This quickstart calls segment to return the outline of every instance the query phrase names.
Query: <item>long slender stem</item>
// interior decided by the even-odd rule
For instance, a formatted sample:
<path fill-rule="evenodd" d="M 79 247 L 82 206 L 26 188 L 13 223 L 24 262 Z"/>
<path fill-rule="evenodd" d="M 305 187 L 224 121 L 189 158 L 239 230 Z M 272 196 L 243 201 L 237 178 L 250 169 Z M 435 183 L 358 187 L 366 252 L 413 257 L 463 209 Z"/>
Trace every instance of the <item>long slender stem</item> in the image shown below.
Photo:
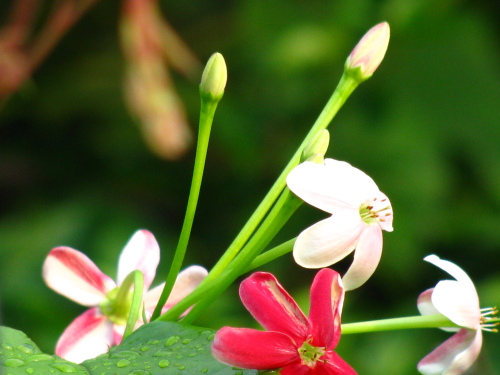
<path fill-rule="evenodd" d="M 439 314 L 428 315 L 408 317 L 387 319 L 353 323 L 342 324 L 342 334 L 352 334 L 383 331 L 408 329 L 427 328 L 454 327 L 453 328 L 459 327 L 443 315 Z"/>
<path fill-rule="evenodd" d="M 178 274 L 182 265 L 187 248 L 195 214 L 201 186 L 208 146 L 213 119 L 218 102 L 206 100 L 202 100 L 200 115 L 200 121 L 198 139 L 192 181 L 186 212 L 178 244 L 176 250 L 165 285 L 157 305 L 153 314 L 151 320 L 155 320 L 160 314 L 162 309 L 170 294 Z"/>

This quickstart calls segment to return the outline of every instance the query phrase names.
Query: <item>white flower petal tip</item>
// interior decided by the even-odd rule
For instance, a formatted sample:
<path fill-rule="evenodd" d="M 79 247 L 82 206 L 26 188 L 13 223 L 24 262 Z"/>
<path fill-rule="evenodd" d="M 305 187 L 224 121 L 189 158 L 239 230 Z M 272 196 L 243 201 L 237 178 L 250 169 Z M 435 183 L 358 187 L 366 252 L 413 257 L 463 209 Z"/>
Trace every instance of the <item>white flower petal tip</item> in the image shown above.
<path fill-rule="evenodd" d="M 355 260 L 344 280 L 347 290 L 351 290 L 360 286 L 373 274 L 380 260 L 382 248 L 382 230 L 393 231 L 393 210 L 388 197 L 380 191 L 374 181 L 365 173 L 345 162 L 325 158 L 324 165 L 306 161 L 293 169 L 287 176 L 287 185 L 292 192 L 309 204 L 333 216 L 319 222 L 303 231 L 298 237 L 294 245 L 293 256 L 297 263 L 306 268 L 320 268 L 332 265 L 344 258 L 355 250 Z"/>
<path fill-rule="evenodd" d="M 138 230 L 130 239 L 125 246 L 120 256 L 118 268 L 118 277 L 117 275 L 118 286 L 133 270 L 138 270 L 142 272 L 144 276 L 144 287 L 147 290 L 153 281 L 156 273 L 156 269 L 159 263 L 160 257 L 160 248 L 155 238 L 152 233 L 146 230 Z"/>

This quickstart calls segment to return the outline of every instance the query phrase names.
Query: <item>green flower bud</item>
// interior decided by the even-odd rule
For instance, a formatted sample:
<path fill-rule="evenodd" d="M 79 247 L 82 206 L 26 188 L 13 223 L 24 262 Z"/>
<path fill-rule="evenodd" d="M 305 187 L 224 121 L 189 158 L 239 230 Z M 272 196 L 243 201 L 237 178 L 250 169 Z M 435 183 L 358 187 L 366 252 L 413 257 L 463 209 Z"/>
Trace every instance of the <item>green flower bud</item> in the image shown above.
<path fill-rule="evenodd" d="M 302 152 L 301 161 L 312 161 L 318 163 L 323 163 L 324 156 L 328 148 L 330 138 L 328 130 L 324 129 L 319 132 L 318 133 L 313 140 L 306 145 Z"/>
<path fill-rule="evenodd" d="M 369 30 L 358 43 L 347 59 L 345 65 L 345 72 L 355 76 L 361 81 L 365 80 L 371 77 L 382 61 L 387 50 L 390 37 L 390 28 L 388 22 L 382 22 Z"/>
<path fill-rule="evenodd" d="M 227 80 L 227 70 L 224 58 L 220 53 L 214 53 L 209 59 L 203 72 L 200 87 L 200 93 L 204 98 L 219 102 L 223 95 Z"/>

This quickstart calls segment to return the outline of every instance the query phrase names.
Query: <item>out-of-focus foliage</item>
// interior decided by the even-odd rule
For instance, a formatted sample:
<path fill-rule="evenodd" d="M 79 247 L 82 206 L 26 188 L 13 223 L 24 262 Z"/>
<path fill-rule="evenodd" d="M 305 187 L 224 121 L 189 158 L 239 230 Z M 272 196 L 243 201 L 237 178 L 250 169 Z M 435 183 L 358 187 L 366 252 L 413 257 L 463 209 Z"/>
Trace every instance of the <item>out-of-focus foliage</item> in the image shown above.
<path fill-rule="evenodd" d="M 331 125 L 331 142 L 327 156 L 347 161 L 371 175 L 393 203 L 395 232 L 385 235 L 384 255 L 376 273 L 363 288 L 347 293 L 343 317 L 346 322 L 417 314 L 416 299 L 419 293 L 446 276 L 421 260 L 430 252 L 457 263 L 475 280 L 484 307 L 500 304 L 500 235 L 498 213 L 500 209 L 500 39 L 496 3 L 451 0 L 440 2 L 415 0 L 247 1 L 193 1 L 161 3 L 164 15 L 203 62 L 215 51 L 223 53 L 229 69 L 228 83 L 214 123 L 205 176 L 186 264 L 198 263 L 210 268 L 250 215 L 318 115 L 340 77 L 345 58 L 365 30 L 384 19 L 391 24 L 391 40 L 386 58 L 372 78 L 357 89 Z M 87 253 L 108 275 L 116 272 L 115 259 L 130 236 L 139 227 L 153 231 L 163 251 L 157 283 L 166 275 L 183 218 L 193 163 L 193 149 L 178 161 L 168 162 L 158 159 L 144 145 L 137 125 L 126 110 L 122 89 L 124 66 L 117 36 L 119 2 L 101 1 L 70 31 L 28 83 L 5 104 L 0 113 L 0 280 L 3 324 L 24 331 L 46 352 L 51 350 L 63 329 L 83 308 L 50 291 L 41 280 L 41 264 L 52 246 L 68 245 Z M 449 335 L 436 329 L 343 336 L 337 351 L 362 374 L 398 375 L 415 373 L 416 362 Z M 241 306 L 235 286 L 212 304 L 197 324 L 215 328 L 226 325 L 251 326 L 254 322 Z M 263 268 L 273 272 L 304 306 L 314 271 L 299 269 L 289 255 Z M 486 334 L 483 353 L 470 374 L 499 374 L 500 335 Z M 198 86 L 174 75 L 175 82 L 193 128 L 197 128 Z M 287 240 L 324 215 L 310 207 L 302 207 L 275 241 Z M 334 267 L 344 272 L 349 260 Z"/>

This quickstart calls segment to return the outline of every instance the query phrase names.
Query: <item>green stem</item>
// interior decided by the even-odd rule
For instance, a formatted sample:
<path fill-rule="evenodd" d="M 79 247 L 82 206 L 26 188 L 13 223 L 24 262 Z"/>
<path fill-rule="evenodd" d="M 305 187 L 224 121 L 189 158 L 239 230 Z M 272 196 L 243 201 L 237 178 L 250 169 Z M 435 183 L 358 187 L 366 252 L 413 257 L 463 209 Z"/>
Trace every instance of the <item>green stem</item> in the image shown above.
<path fill-rule="evenodd" d="M 342 335 L 373 332 L 393 330 L 427 328 L 454 327 L 452 328 L 460 327 L 441 314 L 437 314 L 433 315 L 428 315 L 408 317 L 387 319 L 353 323 L 348 323 L 342 324 Z"/>
<path fill-rule="evenodd" d="M 125 278 L 120 287 L 115 301 L 122 301 L 126 299 L 130 289 L 133 285 L 134 291 L 133 289 L 132 299 L 123 338 L 127 337 L 131 333 L 132 333 L 139 318 L 141 306 L 142 306 L 144 286 L 144 279 L 143 275 L 141 271 L 137 270 L 133 271 Z"/>
<path fill-rule="evenodd" d="M 151 320 L 155 320 L 161 313 L 162 308 L 166 302 L 171 292 L 183 262 L 187 248 L 195 214 L 201 186 L 208 146 L 213 119 L 218 102 L 213 100 L 203 99 L 202 95 L 197 147 L 191 186 L 186 212 L 179 240 L 166 282 L 163 290 L 153 314 Z"/>
<path fill-rule="evenodd" d="M 224 270 L 240 251 L 249 239 L 286 186 L 286 176 L 300 161 L 302 151 L 314 138 L 321 130 L 326 129 L 334 117 L 350 95 L 360 83 L 352 77 L 344 74 L 338 84 L 335 90 L 316 121 L 291 159 L 269 191 L 252 215 L 218 262 L 212 269 L 203 284 L 207 283 L 218 276 Z"/>
<path fill-rule="evenodd" d="M 252 270 L 270 262 L 292 251 L 296 238 L 290 240 L 275 247 L 256 257 L 251 263 L 245 271 L 245 273 L 249 272 Z"/>
<path fill-rule="evenodd" d="M 201 285 L 185 298 L 156 320 L 175 320 L 185 311 L 191 306 L 204 299 L 203 307 L 229 287 L 234 280 L 243 273 L 252 261 L 263 249 L 281 228 L 302 202 L 288 190 L 285 190 L 278 201 L 257 232 L 243 249 L 236 259 L 232 262 L 231 267 L 225 270 L 217 279 L 212 282 Z M 190 323 L 202 310 L 197 304 L 183 320 L 183 322 Z"/>

